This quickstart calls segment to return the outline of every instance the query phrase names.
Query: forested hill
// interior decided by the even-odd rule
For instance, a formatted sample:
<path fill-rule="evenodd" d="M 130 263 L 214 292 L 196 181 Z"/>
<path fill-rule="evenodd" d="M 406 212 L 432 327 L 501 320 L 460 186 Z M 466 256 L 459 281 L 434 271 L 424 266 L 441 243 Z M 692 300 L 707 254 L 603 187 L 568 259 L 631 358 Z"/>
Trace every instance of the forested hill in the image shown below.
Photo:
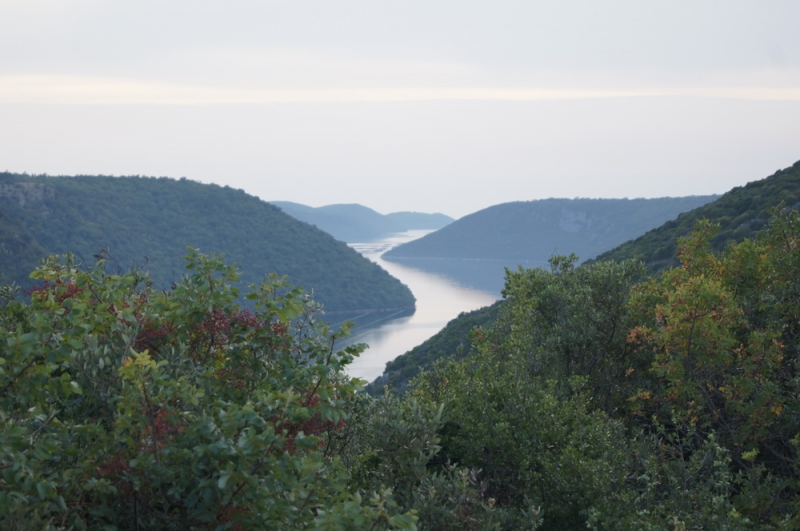
<path fill-rule="evenodd" d="M 257 283 L 269 272 L 288 275 L 290 282 L 311 291 L 329 312 L 345 312 L 353 310 L 413 307 L 415 300 L 409 289 L 385 271 L 330 235 L 286 214 L 276 207 L 240 190 L 195 182 L 184 179 L 92 176 L 56 177 L 0 173 L 0 270 L 3 282 L 15 281 L 22 285 L 31 285 L 27 275 L 34 269 L 43 255 L 73 252 L 86 263 L 94 263 L 93 256 L 105 247 L 123 270 L 134 264 L 146 267 L 160 286 L 168 286 L 182 276 L 187 245 L 208 253 L 225 253 L 227 263 L 237 263 L 243 271 L 242 283 Z"/>
<path fill-rule="evenodd" d="M 394 248 L 384 256 L 391 257 L 546 260 L 553 254 L 564 254 L 573 252 L 586 259 L 675 218 L 679 214 L 714 200 L 718 196 L 692 196 L 677 198 L 642 199 L 551 199 L 506 203 L 490 207 L 464 217 L 432 234 Z"/>
<path fill-rule="evenodd" d="M 720 251 L 728 242 L 742 240 L 753 236 L 764 227 L 770 215 L 770 210 L 780 206 L 797 208 L 800 204 L 800 160 L 790 167 L 776 172 L 771 176 L 731 190 L 715 201 L 680 215 L 678 218 L 650 231 L 636 239 L 625 243 L 596 257 L 597 261 L 610 260 L 619 261 L 630 258 L 636 257 L 644 262 L 650 271 L 659 271 L 676 264 L 677 239 L 690 233 L 699 219 L 706 219 L 720 224 L 720 231 L 711 243 L 713 247 Z"/>
<path fill-rule="evenodd" d="M 652 273 L 677 264 L 675 257 L 678 237 L 690 234 L 697 220 L 706 219 L 720 224 L 721 230 L 711 243 L 717 250 L 721 250 L 727 242 L 752 238 L 763 229 L 770 216 L 770 209 L 781 206 L 800 208 L 800 161 L 791 166 L 769 177 L 735 188 L 721 196 L 717 200 L 685 213 L 636 239 L 628 242 L 613 250 L 602 254 L 588 262 L 619 261 L 634 257 L 640 258 Z M 372 391 L 380 392 L 384 384 L 394 389 L 403 389 L 411 378 L 440 358 L 459 355 L 456 346 L 460 345 L 464 352 L 470 351 L 471 345 L 467 338 L 469 331 L 477 325 L 482 326 L 495 320 L 498 307 L 506 303 L 502 301 L 493 306 L 462 315 L 452 321 L 440 332 L 425 342 L 387 364 L 385 374 L 371 385 Z"/>
<path fill-rule="evenodd" d="M 312 207 L 288 201 L 270 201 L 291 216 L 316 226 L 332 235 L 339 240 L 351 243 L 371 241 L 385 237 L 393 233 L 415 230 L 435 230 L 445 226 L 452 222 L 453 218 L 440 213 L 399 212 L 383 214 L 359 204 L 337 204 L 318 207 Z"/>
<path fill-rule="evenodd" d="M 448 275 L 465 284 L 496 293 L 502 288 L 504 267 L 515 269 L 519 264 L 528 267 L 546 266 L 548 258 L 553 255 L 575 253 L 584 261 L 642 234 L 687 211 L 714 200 L 718 196 L 692 196 L 690 197 L 647 199 L 552 199 L 507 203 L 493 206 L 464 217 L 441 229 L 422 238 L 396 247 L 383 255 L 385 259 L 401 261 L 415 267 Z"/>

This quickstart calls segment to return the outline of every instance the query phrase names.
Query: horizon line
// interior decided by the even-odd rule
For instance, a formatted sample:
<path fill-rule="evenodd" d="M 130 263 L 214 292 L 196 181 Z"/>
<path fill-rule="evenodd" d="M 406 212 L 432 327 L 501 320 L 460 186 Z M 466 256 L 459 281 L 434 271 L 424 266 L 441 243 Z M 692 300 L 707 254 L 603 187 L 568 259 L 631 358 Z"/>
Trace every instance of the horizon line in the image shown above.
<path fill-rule="evenodd" d="M 308 103 L 396 103 L 422 101 L 503 101 L 514 102 L 560 100 L 656 97 L 684 97 L 781 101 L 800 101 L 800 87 L 760 87 L 710 86 L 634 89 L 540 88 L 536 87 L 511 88 L 495 87 L 419 87 L 281 88 L 238 88 L 137 81 L 111 78 L 85 77 L 13 75 L 0 77 L 0 104 L 89 105 L 175 105 L 179 106 Z"/>

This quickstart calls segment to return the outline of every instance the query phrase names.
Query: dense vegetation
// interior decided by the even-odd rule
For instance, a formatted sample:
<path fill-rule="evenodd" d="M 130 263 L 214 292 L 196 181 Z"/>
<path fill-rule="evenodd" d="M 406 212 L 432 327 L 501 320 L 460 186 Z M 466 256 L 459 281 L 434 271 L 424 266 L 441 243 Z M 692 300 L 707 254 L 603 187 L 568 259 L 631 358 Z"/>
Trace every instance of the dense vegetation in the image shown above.
<path fill-rule="evenodd" d="M 169 291 L 157 290 L 142 271 L 114 275 L 102 259 L 89 271 L 75 263 L 73 256 L 45 263 L 33 274 L 38 283 L 25 303 L 9 285 L 0 289 L 0 528 L 5 530 L 106 529 L 144 530 L 399 529 L 429 528 L 436 529 L 469 529 L 477 521 L 499 521 L 516 512 L 496 509 L 485 501 L 473 471 L 435 462 L 443 419 L 441 405 L 392 399 L 375 400 L 355 394 L 361 382 L 349 379 L 341 370 L 365 346 L 335 347 L 347 328 L 332 333 L 319 319 L 319 306 L 307 295 L 274 276 L 246 294 L 254 309 L 239 307 L 238 272 L 218 259 L 193 251 L 187 256 L 189 272 Z"/>
<path fill-rule="evenodd" d="M 481 470 L 486 493 L 499 507 L 523 507 L 532 502 L 542 508 L 542 529 L 796 529 L 800 524 L 800 491 L 798 399 L 798 362 L 800 355 L 800 216 L 796 210 L 778 214 L 763 235 L 716 252 L 710 247 L 719 227 L 705 222 L 679 244 L 680 266 L 641 282 L 645 269 L 639 262 L 599 262 L 576 269 L 576 257 L 554 257 L 551 269 L 519 270 L 508 275 L 505 304 L 495 325 L 476 331 L 474 353 L 462 360 L 442 363 L 413 382 L 408 394 L 416 400 L 445 403 L 440 459 Z"/>
<path fill-rule="evenodd" d="M 279 207 L 288 214 L 300 220 L 316 226 L 332 235 L 339 240 L 352 243 L 367 242 L 383 238 L 395 233 L 411 230 L 435 230 L 445 226 L 454 221 L 450 217 L 439 213 L 433 214 L 413 212 L 401 212 L 381 214 L 367 207 L 357 204 L 338 204 L 319 207 L 313 207 L 286 201 L 272 201 L 271 203 Z"/>
<path fill-rule="evenodd" d="M 797 208 L 800 204 L 800 160 L 791 167 L 778 171 L 770 177 L 731 190 L 713 202 L 682 214 L 676 219 L 614 249 L 599 255 L 596 260 L 623 260 L 635 257 L 643 261 L 652 273 L 677 264 L 675 257 L 678 238 L 689 234 L 698 220 L 703 219 L 714 220 L 721 228 L 711 243 L 714 248 L 720 250 L 728 243 L 754 237 L 766 224 L 771 209 L 780 205 Z"/>
<path fill-rule="evenodd" d="M 597 262 L 578 268 L 575 255 L 552 257 L 550 268 L 509 271 L 504 300 L 493 323 L 474 331 L 472 353 L 461 359 L 443 360 L 413 381 L 403 397 L 369 398 L 341 370 L 363 347 L 335 348 L 344 330 L 333 333 L 319 322 L 314 301 L 274 277 L 247 294 L 255 309 L 238 307 L 237 272 L 217 259 L 190 252 L 188 272 L 170 291 L 154 290 L 144 273 L 108 274 L 102 260 L 90 271 L 77 266 L 70 257 L 41 265 L 28 303 L 17 299 L 9 286 L 0 291 L 0 521 L 2 529 L 273 529 L 676 530 L 697 529 L 760 530 L 797 529 L 800 524 L 800 393 L 800 211 L 779 211 L 757 239 L 730 245 L 720 252 L 711 248 L 719 226 L 704 221 L 678 245 L 679 266 L 649 279 L 641 262 Z"/>
<path fill-rule="evenodd" d="M 401 261 L 418 268 L 447 274 L 467 285 L 495 292 L 502 288 L 505 267 L 515 268 L 519 265 L 526 267 L 546 266 L 550 255 L 574 253 L 585 259 L 593 257 L 664 223 L 687 211 L 714 200 L 717 196 L 695 196 L 678 198 L 640 199 L 553 199 L 507 203 L 493 206 L 464 217 L 441 229 L 424 237 L 396 247 L 383 255 L 384 259 Z"/>
<path fill-rule="evenodd" d="M 238 263 L 244 270 L 243 283 L 259 283 L 266 273 L 275 271 L 288 275 L 290 281 L 312 291 L 329 313 L 357 310 L 414 307 L 414 297 L 407 288 L 379 267 L 329 235 L 283 213 L 279 209 L 240 190 L 168 178 L 54 177 L 7 174 L 0 174 L 0 269 L 4 281 L 14 281 L 25 287 L 31 287 L 27 276 L 43 256 L 71 252 L 87 263 L 93 263 L 95 254 L 116 262 L 123 271 L 133 264 L 145 268 L 160 287 L 168 287 L 179 280 L 183 270 L 182 257 L 189 245 L 207 252 L 224 253 L 228 261 Z"/>
<path fill-rule="evenodd" d="M 169 289 L 158 289 L 141 268 L 120 274 L 118 265 L 101 258 L 92 268 L 70 256 L 46 261 L 36 270 L 28 298 L 10 286 L 0 287 L 0 529 L 283 529 L 580 530 L 787 530 L 800 528 L 800 210 L 776 208 L 757 235 L 720 247 L 722 224 L 702 220 L 676 244 L 678 264 L 650 277 L 644 263 L 632 260 L 579 263 L 576 255 L 551 257 L 550 268 L 509 270 L 502 303 L 450 322 L 451 336 L 435 338 L 415 355 L 433 366 L 412 380 L 402 396 L 369 397 L 342 370 L 364 346 L 336 347 L 348 327 L 334 332 L 321 322 L 318 304 L 274 275 L 245 295 L 250 307 L 240 307 L 239 272 L 218 258 L 190 250 L 187 269 Z M 3 234 L 5 250 L 24 243 L 25 227 L 12 216 Z M 47 188 L 40 187 L 24 195 L 47 206 Z M 409 360 L 397 363 L 395 375 L 408 374 Z M 467 345 L 460 340 L 470 324 L 477 324 Z"/>

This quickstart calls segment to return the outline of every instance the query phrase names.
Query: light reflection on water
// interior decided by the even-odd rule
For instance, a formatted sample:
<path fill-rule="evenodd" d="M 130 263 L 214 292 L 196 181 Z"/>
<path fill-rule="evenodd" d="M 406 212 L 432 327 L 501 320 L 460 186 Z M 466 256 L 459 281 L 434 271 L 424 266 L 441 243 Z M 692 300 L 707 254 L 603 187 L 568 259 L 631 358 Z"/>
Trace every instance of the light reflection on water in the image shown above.
<path fill-rule="evenodd" d="M 390 320 L 379 326 L 356 332 L 354 342 L 368 343 L 369 348 L 347 368 L 347 372 L 352 376 L 372 381 L 383 373 L 387 362 L 415 347 L 435 334 L 460 313 L 470 311 L 492 304 L 498 297 L 489 293 L 465 287 L 446 277 L 425 272 L 394 262 L 382 260 L 381 255 L 392 247 L 423 236 L 431 231 L 409 231 L 375 242 L 349 245 L 378 264 L 409 287 L 416 298 L 416 310 L 412 315 Z"/>

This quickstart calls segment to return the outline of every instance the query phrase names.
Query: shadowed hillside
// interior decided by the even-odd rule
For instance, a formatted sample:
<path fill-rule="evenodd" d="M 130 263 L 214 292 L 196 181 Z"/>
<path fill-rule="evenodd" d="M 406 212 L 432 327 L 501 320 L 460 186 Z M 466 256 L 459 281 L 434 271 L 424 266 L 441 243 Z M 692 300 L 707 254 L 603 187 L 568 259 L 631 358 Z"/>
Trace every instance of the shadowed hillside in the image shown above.
<path fill-rule="evenodd" d="M 186 246 L 197 247 L 203 252 L 225 253 L 227 262 L 236 262 L 243 271 L 242 283 L 255 283 L 271 272 L 288 275 L 290 282 L 312 291 L 328 312 L 413 307 L 415 299 L 408 288 L 379 267 L 328 234 L 286 214 L 276 207 L 240 190 L 181 179 L 130 177 L 120 178 L 97 176 L 58 177 L 34 176 L 2 173 L 0 179 L 0 268 L 4 280 L 30 286 L 27 276 L 44 254 L 74 253 L 85 263 L 94 263 L 94 256 L 105 248 L 121 270 L 137 264 L 149 270 L 160 286 L 168 287 L 183 275 Z"/>

